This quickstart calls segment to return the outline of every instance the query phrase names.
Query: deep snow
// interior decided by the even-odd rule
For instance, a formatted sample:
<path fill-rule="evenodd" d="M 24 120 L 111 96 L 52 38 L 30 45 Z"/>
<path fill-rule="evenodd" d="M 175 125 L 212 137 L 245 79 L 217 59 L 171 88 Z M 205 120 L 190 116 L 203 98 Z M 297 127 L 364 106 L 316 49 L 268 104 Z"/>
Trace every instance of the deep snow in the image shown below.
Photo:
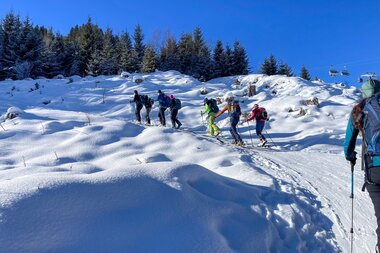
<path fill-rule="evenodd" d="M 3 121 L 7 112 L 20 113 L 18 117 L 1 123 L 0 180 L 0 252 L 282 252 L 348 252 L 350 233 L 350 171 L 342 153 L 342 145 L 349 112 L 361 94 L 358 89 L 341 85 L 305 81 L 296 77 L 252 75 L 214 79 L 206 84 L 174 71 L 138 76 L 145 78 L 141 84 L 133 83 L 134 77 L 73 77 L 65 79 L 45 79 L 1 82 L 0 109 Z M 237 148 L 203 136 L 207 132 L 200 115 L 204 96 L 199 93 L 200 88 L 208 89 L 207 97 L 221 97 L 229 91 L 242 96 L 249 83 L 256 83 L 258 94 L 251 98 L 241 97 L 242 110 L 246 112 L 256 103 L 266 107 L 271 117 L 265 132 L 277 148 L 261 149 L 250 145 L 258 142 L 252 125 L 243 124 L 238 127 L 248 148 Z M 129 101 L 134 89 L 156 98 L 156 91 L 160 89 L 181 99 L 183 107 L 178 114 L 186 130 L 172 130 L 167 115 L 168 127 L 138 125 L 134 121 L 134 109 Z M 360 192 L 363 174 L 358 168 L 355 172 L 355 252 L 372 252 L 376 243 L 374 210 L 366 193 Z M 227 115 L 217 122 L 223 129 L 223 140 L 230 140 Z M 306 106 L 303 100 L 317 97 L 321 106 Z M 157 126 L 157 104 L 150 115 Z M 298 116 L 301 106 L 307 115 Z M 237 78 L 241 85 L 235 85 Z M 254 138 L 251 143 L 250 133 Z"/>

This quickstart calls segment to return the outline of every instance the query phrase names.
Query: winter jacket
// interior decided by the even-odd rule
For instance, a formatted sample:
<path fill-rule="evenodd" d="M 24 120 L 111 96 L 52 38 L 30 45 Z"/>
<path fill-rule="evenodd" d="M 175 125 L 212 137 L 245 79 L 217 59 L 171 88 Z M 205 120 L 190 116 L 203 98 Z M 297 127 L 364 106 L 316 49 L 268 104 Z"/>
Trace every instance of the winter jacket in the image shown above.
<path fill-rule="evenodd" d="M 358 125 L 364 126 L 363 118 L 361 118 L 357 120 L 353 110 L 350 115 L 350 117 L 348 121 L 344 143 L 344 153 L 347 160 L 349 160 L 353 156 L 355 149 L 357 137 L 360 131 L 358 127 Z M 373 166 L 380 166 L 380 156 L 373 156 L 372 165 Z M 361 105 L 360 109 L 363 109 L 363 107 L 365 103 L 361 103 L 358 105 Z M 353 109 L 358 108 L 357 106 Z M 354 123 L 354 118 L 355 120 L 356 123 Z M 357 126 L 354 125 L 356 124 Z"/>
<path fill-rule="evenodd" d="M 235 119 L 240 117 L 241 113 L 240 107 L 238 101 L 231 101 L 233 102 L 228 102 L 223 108 L 223 109 L 218 112 L 215 116 L 215 117 L 219 117 L 221 115 L 226 111 L 228 110 L 229 116 L 231 120 Z"/>
<path fill-rule="evenodd" d="M 176 105 L 176 100 L 175 99 L 171 99 L 171 103 L 169 107 L 171 111 L 176 108 L 174 108 Z"/>
<path fill-rule="evenodd" d="M 167 107 L 164 102 L 164 99 L 165 95 L 163 92 L 158 95 L 158 99 L 157 99 L 159 103 L 159 107 L 166 108 L 167 108 Z"/>
<path fill-rule="evenodd" d="M 256 119 L 256 120 L 261 122 L 265 122 L 266 120 L 265 118 L 261 117 L 261 110 L 264 108 L 260 107 L 257 107 L 253 109 L 251 113 L 251 117 L 246 119 L 248 120 L 246 121 L 250 121 Z"/>
<path fill-rule="evenodd" d="M 143 104 L 139 94 L 135 94 L 132 101 L 130 101 L 136 103 L 136 105 L 142 106 Z"/>
<path fill-rule="evenodd" d="M 208 114 L 210 116 L 215 116 L 216 114 L 217 113 L 213 112 L 212 111 L 211 101 L 207 101 L 205 104 L 205 109 L 204 114 Z"/>

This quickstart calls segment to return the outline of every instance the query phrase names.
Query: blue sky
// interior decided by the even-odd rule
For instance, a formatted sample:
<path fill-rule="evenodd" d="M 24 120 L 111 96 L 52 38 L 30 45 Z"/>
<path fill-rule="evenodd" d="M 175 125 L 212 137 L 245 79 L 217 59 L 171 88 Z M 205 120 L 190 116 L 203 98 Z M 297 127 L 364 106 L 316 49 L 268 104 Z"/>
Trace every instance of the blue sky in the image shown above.
<path fill-rule="evenodd" d="M 147 43 L 157 36 L 163 38 L 168 31 L 178 38 L 183 33 L 193 31 L 196 26 L 200 26 L 209 45 L 213 47 L 219 38 L 225 43 L 233 44 L 234 40 L 239 40 L 246 49 L 249 57 L 252 72 L 259 71 L 261 62 L 272 53 L 278 60 L 282 60 L 292 67 L 295 74 L 299 74 L 300 66 L 305 65 L 313 77 L 317 76 L 327 81 L 346 81 L 354 85 L 359 75 L 369 71 L 380 74 L 380 0 L 367 0 L 363 1 L 351 0 L 258 0 L 226 0 L 222 1 L 212 0 L 192 0 L 187 1 L 161 0 L 130 1 L 114 0 L 101 1 L 81 0 L 40 0 L 36 1 L 24 0 L 2 0 L 0 4 L 0 17 L 3 18 L 8 11 L 12 10 L 23 17 L 29 16 L 33 23 L 50 27 L 63 34 L 67 34 L 72 26 L 86 22 L 87 18 L 91 16 L 95 22 L 103 28 L 110 27 L 117 33 L 127 30 L 132 33 L 136 24 L 141 24 Z M 327 75 L 331 64 L 340 71 L 345 65 L 351 73 L 350 77 L 342 77 L 332 78 Z"/>

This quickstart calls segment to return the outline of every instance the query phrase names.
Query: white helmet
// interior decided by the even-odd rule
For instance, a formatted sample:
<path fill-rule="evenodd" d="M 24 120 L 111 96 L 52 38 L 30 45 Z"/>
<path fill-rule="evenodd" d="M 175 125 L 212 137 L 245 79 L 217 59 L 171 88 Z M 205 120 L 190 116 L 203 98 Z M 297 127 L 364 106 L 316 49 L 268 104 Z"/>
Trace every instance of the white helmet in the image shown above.
<path fill-rule="evenodd" d="M 223 97 L 224 101 L 232 100 L 234 97 L 233 93 L 229 91 L 228 93 L 227 91 Z"/>

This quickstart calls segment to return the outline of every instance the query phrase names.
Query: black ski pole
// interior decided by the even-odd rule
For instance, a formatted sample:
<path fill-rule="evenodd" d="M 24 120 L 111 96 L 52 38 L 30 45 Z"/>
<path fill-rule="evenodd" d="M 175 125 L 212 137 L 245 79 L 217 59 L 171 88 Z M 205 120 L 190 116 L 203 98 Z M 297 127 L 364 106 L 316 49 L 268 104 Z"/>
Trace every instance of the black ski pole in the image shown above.
<path fill-rule="evenodd" d="M 251 130 L 250 129 L 249 123 L 247 120 L 248 128 L 249 132 L 251 141 L 252 147 L 254 146 L 252 138 Z"/>
<path fill-rule="evenodd" d="M 272 139 L 268 132 L 267 133 L 266 129 L 264 129 L 265 133 L 267 134 L 274 146 L 277 146 L 275 143 Z"/>
<path fill-rule="evenodd" d="M 350 231 L 351 235 L 351 248 L 350 252 L 352 253 L 353 251 L 353 237 L 354 231 L 353 226 L 354 220 L 354 169 L 355 163 L 353 162 L 351 162 L 351 196 L 350 194 L 351 202 L 351 227 Z"/>
<path fill-rule="evenodd" d="M 207 126 L 205 122 L 203 116 L 203 114 L 202 109 L 200 112 L 202 121 L 202 125 L 205 126 L 205 127 L 207 131 Z"/>

